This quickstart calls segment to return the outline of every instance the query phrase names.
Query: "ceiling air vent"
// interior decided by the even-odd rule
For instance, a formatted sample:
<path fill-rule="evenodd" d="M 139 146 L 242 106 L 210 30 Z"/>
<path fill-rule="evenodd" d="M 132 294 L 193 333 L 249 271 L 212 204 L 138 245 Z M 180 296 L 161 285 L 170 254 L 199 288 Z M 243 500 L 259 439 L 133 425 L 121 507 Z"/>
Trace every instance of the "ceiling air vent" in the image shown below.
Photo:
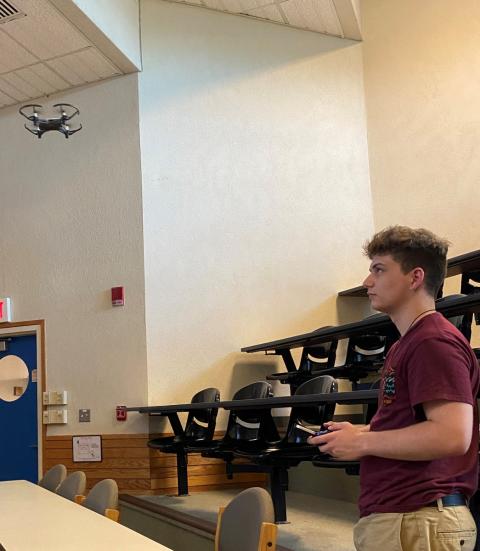
<path fill-rule="evenodd" d="M 25 16 L 27 15 L 14 6 L 12 2 L 8 0 L 0 0 L 0 24 Z"/>

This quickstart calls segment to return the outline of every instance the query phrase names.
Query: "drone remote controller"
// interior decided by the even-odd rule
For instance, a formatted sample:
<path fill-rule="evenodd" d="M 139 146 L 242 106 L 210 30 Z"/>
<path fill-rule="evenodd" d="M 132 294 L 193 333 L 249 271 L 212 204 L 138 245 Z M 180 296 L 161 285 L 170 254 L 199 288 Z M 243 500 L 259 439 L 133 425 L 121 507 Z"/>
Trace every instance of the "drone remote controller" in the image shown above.
<path fill-rule="evenodd" d="M 315 431 L 309 428 L 299 424 L 294 425 L 296 428 L 309 434 L 312 436 L 317 436 L 326 434 L 330 432 L 332 432 L 327 429 L 323 429 L 319 431 Z"/>

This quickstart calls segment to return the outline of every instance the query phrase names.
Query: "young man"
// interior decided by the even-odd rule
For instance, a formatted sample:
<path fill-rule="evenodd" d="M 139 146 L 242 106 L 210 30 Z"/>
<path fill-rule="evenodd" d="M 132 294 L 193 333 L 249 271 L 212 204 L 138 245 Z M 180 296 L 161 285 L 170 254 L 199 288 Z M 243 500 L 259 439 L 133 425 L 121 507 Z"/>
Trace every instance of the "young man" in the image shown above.
<path fill-rule="evenodd" d="M 435 298 L 445 276 L 448 242 L 426 230 L 395 226 L 377 233 L 365 247 L 365 253 L 371 259 L 370 274 L 364 281 L 373 308 L 388 314 L 400 333 L 400 339 L 390 348 L 383 368 L 378 410 L 368 427 L 339 422 L 329 422 L 329 434 L 311 438 L 310 443 L 339 460 L 361 460 L 359 509 L 361 517 L 354 530 L 355 545 L 358 551 L 383 551 L 474 550 L 476 537 L 475 524 L 466 503 L 477 489 L 478 471 L 478 443 L 479 429 L 476 397 L 479 389 L 479 369 L 477 360 L 468 342 L 456 328 L 435 310 Z"/>

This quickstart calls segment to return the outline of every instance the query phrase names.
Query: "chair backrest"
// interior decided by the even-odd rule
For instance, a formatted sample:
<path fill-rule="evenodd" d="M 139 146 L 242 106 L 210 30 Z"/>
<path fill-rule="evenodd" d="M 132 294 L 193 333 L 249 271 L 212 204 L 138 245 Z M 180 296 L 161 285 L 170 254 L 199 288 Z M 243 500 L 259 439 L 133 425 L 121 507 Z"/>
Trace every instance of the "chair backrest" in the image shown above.
<path fill-rule="evenodd" d="M 190 411 L 185 426 L 185 436 L 187 440 L 197 442 L 207 442 L 213 439 L 215 428 L 218 409 L 209 408 L 209 409 Z M 191 403 L 216 402 L 220 400 L 220 391 L 216 388 L 207 388 L 199 392 L 193 396 Z"/>
<path fill-rule="evenodd" d="M 277 430 L 269 409 L 242 409 L 240 410 L 231 410 L 224 439 L 224 443 L 253 443 L 278 441 L 279 438 Z M 233 400 L 240 400 L 268 398 L 273 396 L 272 385 L 264 381 L 260 381 L 246 386 L 237 391 L 233 396 Z"/>
<path fill-rule="evenodd" d="M 385 357 L 387 340 L 385 336 L 372 334 L 366 334 L 353 337 L 350 338 L 347 349 L 346 364 L 360 366 L 368 368 L 384 362 Z"/>
<path fill-rule="evenodd" d="M 303 348 L 298 370 L 300 372 L 310 373 L 319 369 L 333 367 L 335 364 L 337 345 L 338 343 L 337 339 L 333 339 L 332 341 L 309 347 L 307 346 Z M 332 327 L 333 326 L 324 326 L 314 332 L 321 332 Z"/>
<path fill-rule="evenodd" d="M 38 483 L 38 485 L 53 492 L 55 492 L 62 481 L 66 478 L 67 472 L 66 467 L 62 464 L 57 464 L 48 470 L 43 477 Z"/>
<path fill-rule="evenodd" d="M 445 316 L 447 320 L 451 322 L 470 342 L 471 336 L 472 313 L 470 313 L 451 316 Z M 467 296 L 468 295 L 462 294 L 451 294 L 453 295 L 448 295 L 436 300 L 436 305 L 441 304 L 450 300 Z"/>
<path fill-rule="evenodd" d="M 275 551 L 276 543 L 276 526 L 274 522 L 274 510 L 271 497 L 264 488 L 253 487 L 240 492 L 219 515 L 215 544 L 215 551 L 262 551 L 266 550 Z"/>
<path fill-rule="evenodd" d="M 287 444 L 304 444 L 310 435 L 300 429 L 295 426 L 299 424 L 316 430 L 320 429 L 322 424 L 332 419 L 335 408 L 335 403 L 330 403 L 311 406 L 296 406 L 292 408 L 285 438 Z M 295 396 L 315 394 L 327 394 L 338 390 L 337 382 L 331 375 L 322 375 L 303 383 L 296 391 Z"/>
<path fill-rule="evenodd" d="M 105 515 L 105 509 L 116 509 L 118 505 L 118 487 L 116 482 L 111 479 L 105 479 L 94 485 L 83 502 L 82 505 L 102 515 Z"/>
<path fill-rule="evenodd" d="M 72 501 L 75 501 L 75 496 L 84 494 L 86 485 L 86 476 L 84 472 L 80 471 L 76 471 L 67 476 L 59 486 L 55 492 L 63 497 Z"/>

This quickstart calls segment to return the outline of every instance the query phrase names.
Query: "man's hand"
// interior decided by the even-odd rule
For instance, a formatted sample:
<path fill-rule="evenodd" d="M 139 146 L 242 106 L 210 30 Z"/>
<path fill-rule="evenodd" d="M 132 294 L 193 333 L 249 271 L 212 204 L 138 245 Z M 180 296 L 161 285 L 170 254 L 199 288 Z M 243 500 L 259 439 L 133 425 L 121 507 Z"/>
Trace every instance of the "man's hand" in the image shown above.
<path fill-rule="evenodd" d="M 410 461 L 429 461 L 442 458 L 462 455 L 466 453 L 470 447 L 473 428 L 473 407 L 467 403 L 438 400 L 422 403 L 426 420 L 403 428 L 380 431 L 370 431 L 368 426 L 353 425 L 347 422 L 336 423 L 330 422 L 324 424 L 331 432 L 325 435 L 312 437 L 307 440 L 310 444 L 318 446 L 320 451 L 340 460 L 356 460 L 368 455 L 391 459 Z"/>
<path fill-rule="evenodd" d="M 328 422 L 323 426 L 327 427 L 330 433 L 324 435 L 311 437 L 307 440 L 309 444 L 318 446 L 321 453 L 326 453 L 330 455 L 335 459 L 347 461 L 359 460 L 362 456 L 366 455 L 364 444 L 364 436 L 369 430 L 369 425 L 354 425 L 348 422 Z"/>

